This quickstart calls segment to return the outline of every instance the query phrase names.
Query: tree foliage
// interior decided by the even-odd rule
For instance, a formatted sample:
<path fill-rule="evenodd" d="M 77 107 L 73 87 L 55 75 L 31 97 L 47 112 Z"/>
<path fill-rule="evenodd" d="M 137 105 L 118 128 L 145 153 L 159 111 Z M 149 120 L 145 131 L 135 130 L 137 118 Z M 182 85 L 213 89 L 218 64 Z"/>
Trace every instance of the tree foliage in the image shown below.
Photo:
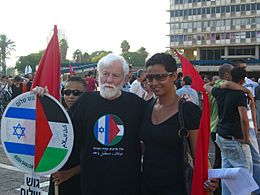
<path fill-rule="evenodd" d="M 102 50 L 100 51 L 96 51 L 92 53 L 91 54 L 90 56 L 91 62 L 97 62 L 103 57 L 110 53 L 113 53 L 110 51 L 106 51 Z"/>
<path fill-rule="evenodd" d="M 9 67 L 8 69 L 7 67 L 6 74 L 6 75 L 14 77 L 15 75 L 16 77 L 16 69 L 13 67 Z"/>
<path fill-rule="evenodd" d="M 90 54 L 89 54 L 86 52 L 82 54 L 82 51 L 79 49 L 78 49 L 74 51 L 73 56 L 73 62 L 76 63 L 80 63 L 95 62 L 99 61 L 101 58 L 110 53 L 113 53 L 110 51 L 106 51 L 102 50 L 100 51 L 96 51 Z"/>
<path fill-rule="evenodd" d="M 16 63 L 15 68 L 19 71 L 17 72 L 23 73 L 25 69 L 26 66 L 29 65 L 31 66 L 33 72 L 37 71 L 36 70 L 36 67 L 39 63 L 44 52 L 44 50 L 42 50 L 37 53 L 33 53 L 26 56 L 20 56 L 17 62 Z"/>
<path fill-rule="evenodd" d="M 73 55 L 73 59 L 74 63 L 82 63 L 82 51 L 79 49 L 78 49 L 74 51 Z"/>
<path fill-rule="evenodd" d="M 129 51 L 130 47 L 130 43 L 129 45 L 128 41 L 125 40 L 121 43 L 122 53 L 121 55 L 126 59 L 128 63 L 133 65 L 134 66 L 144 66 L 145 62 L 146 57 L 147 59 L 148 53 L 144 47 L 142 47 L 138 50 L 135 52 L 131 52 Z"/>
<path fill-rule="evenodd" d="M 86 51 L 84 54 L 83 52 L 82 59 L 82 63 L 91 62 L 91 60 L 90 56 Z"/>
<path fill-rule="evenodd" d="M 124 40 L 123 40 L 121 44 L 122 54 L 124 54 L 128 52 L 129 52 L 130 48 L 130 45 L 128 41 Z"/>
<path fill-rule="evenodd" d="M 78 63 L 88 63 L 92 62 L 94 63 L 98 62 L 101 58 L 112 52 L 113 51 L 108 51 L 102 50 L 93 52 L 90 54 L 87 52 L 83 52 L 79 49 L 75 50 L 73 53 L 73 60 L 70 60 L 66 59 L 66 57 L 68 46 L 67 42 L 65 39 L 61 39 L 59 43 L 60 44 L 61 52 L 61 63 L 63 64 Z M 147 49 L 143 47 L 134 52 L 130 52 L 130 45 L 128 41 L 124 40 L 121 44 L 122 52 L 122 56 L 126 59 L 128 63 L 133 65 L 134 66 L 144 66 L 145 62 L 146 59 L 149 53 L 145 50 Z M 36 67 L 39 63 L 44 51 L 41 51 L 37 53 L 33 53 L 26 56 L 20 56 L 18 62 L 17 60 L 15 68 L 21 73 L 23 73 L 26 66 L 29 65 L 32 67 L 34 73 L 36 68 Z"/>
<path fill-rule="evenodd" d="M 144 66 L 145 60 L 145 59 L 140 53 L 136 52 L 128 52 L 121 55 L 126 59 L 126 60 L 128 63 L 133 65 L 134 66 Z"/>
<path fill-rule="evenodd" d="M 145 59 L 146 59 L 149 53 L 146 51 L 146 48 L 142 47 L 136 52 L 138 53 Z"/>
<path fill-rule="evenodd" d="M 62 38 L 59 42 L 60 50 L 60 55 L 61 63 L 65 63 L 67 54 L 67 51 L 69 47 L 68 46 L 67 40 L 63 38 L 63 40 Z"/>
<path fill-rule="evenodd" d="M 0 57 L 1 61 L 0 59 L 3 74 L 5 75 L 6 73 L 6 59 L 7 59 L 10 54 L 11 56 L 11 52 L 15 50 L 15 45 L 14 41 L 13 41 L 9 39 L 8 38 L 5 34 L 1 34 L 0 37 Z"/>

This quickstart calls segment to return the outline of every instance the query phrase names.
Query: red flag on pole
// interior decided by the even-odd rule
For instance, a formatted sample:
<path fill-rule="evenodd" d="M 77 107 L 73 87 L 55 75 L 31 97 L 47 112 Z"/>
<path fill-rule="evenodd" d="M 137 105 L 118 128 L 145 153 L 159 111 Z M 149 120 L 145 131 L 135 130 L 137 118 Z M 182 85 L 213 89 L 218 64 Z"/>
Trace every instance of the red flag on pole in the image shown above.
<path fill-rule="evenodd" d="M 43 87 L 47 86 L 50 94 L 56 98 L 58 100 L 60 100 L 60 54 L 58 38 L 58 32 L 56 24 L 54 27 L 54 32 L 52 37 L 41 59 L 33 81 L 32 88 L 39 86 Z"/>
<path fill-rule="evenodd" d="M 181 62 L 183 75 L 192 77 L 192 83 L 191 87 L 198 91 L 202 92 L 203 96 L 203 107 L 202 114 L 200 122 L 196 151 L 195 157 L 194 168 L 192 187 L 192 191 L 191 195 L 205 195 L 208 193 L 204 190 L 203 186 L 204 182 L 208 179 L 208 148 L 209 144 L 210 122 L 210 112 L 208 94 L 207 96 L 206 92 L 203 87 L 204 83 L 202 79 L 196 70 L 190 62 L 176 51 L 175 51 L 179 58 Z"/>
<path fill-rule="evenodd" d="M 74 71 L 72 66 L 70 65 L 69 64 L 70 72 L 70 76 L 73 76 L 74 75 Z"/>

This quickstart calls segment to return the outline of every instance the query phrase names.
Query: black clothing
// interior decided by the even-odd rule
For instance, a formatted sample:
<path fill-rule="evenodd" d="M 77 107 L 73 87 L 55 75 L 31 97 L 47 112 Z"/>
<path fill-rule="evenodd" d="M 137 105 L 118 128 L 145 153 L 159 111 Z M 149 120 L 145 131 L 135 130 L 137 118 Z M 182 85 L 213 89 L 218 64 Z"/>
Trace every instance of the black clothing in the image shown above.
<path fill-rule="evenodd" d="M 79 130 L 81 151 L 80 152 L 81 180 L 82 190 L 82 194 L 87 195 L 138 195 L 140 190 L 141 158 L 141 150 L 139 137 L 139 131 L 143 114 L 144 100 L 132 93 L 122 92 L 121 96 L 113 100 L 109 100 L 102 98 L 98 92 L 82 94 L 78 102 L 73 105 L 70 111 L 72 118 L 74 129 Z"/>
<path fill-rule="evenodd" d="M 145 148 L 143 166 L 142 189 L 144 193 L 152 192 L 157 195 L 172 194 L 184 194 L 184 189 L 185 189 L 182 170 L 181 145 L 181 140 L 178 135 L 178 131 L 180 128 L 179 117 L 177 112 L 167 120 L 159 124 L 155 125 L 152 123 L 151 118 L 154 105 L 157 100 L 152 100 L 148 102 L 141 130 L 141 140 L 145 143 Z M 191 102 L 187 101 L 188 102 L 183 103 L 183 109 L 184 123 L 186 128 L 190 130 L 194 129 L 198 129 L 200 120 L 201 112 L 200 108 Z M 175 189 L 171 193 L 167 193 L 171 191 L 170 189 Z M 164 191 L 157 191 L 161 189 Z M 150 188 L 152 189 L 145 189 Z"/>
<path fill-rule="evenodd" d="M 28 91 L 32 90 L 31 89 L 32 83 L 34 81 L 31 80 L 30 79 L 26 85 L 27 92 Z"/>
<path fill-rule="evenodd" d="M 66 181 L 59 185 L 59 195 L 81 195 L 81 189 L 80 174 L 77 174 Z M 78 129 L 77 131 L 74 127 L 74 141 L 72 150 L 70 155 L 67 161 L 59 171 L 66 170 L 70 169 L 79 165 L 80 165 L 80 155 L 79 150 L 80 152 L 79 146 L 80 148 L 79 141 L 79 136 Z M 49 195 L 53 195 L 55 194 L 54 187 L 54 183 L 52 180 L 52 176 L 51 174 L 50 180 L 49 191 Z"/>
<path fill-rule="evenodd" d="M 214 154 L 215 154 L 214 158 L 214 162 L 212 167 L 215 169 L 217 168 L 221 168 L 221 153 L 220 149 L 216 143 L 215 140 L 216 142 L 216 132 L 211 132 L 211 139 L 215 147 L 214 147 L 215 149 Z"/>
<path fill-rule="evenodd" d="M 11 85 L 12 93 L 12 99 L 13 99 L 19 95 L 23 93 L 23 85 L 22 82 L 18 88 L 17 86 L 13 84 Z"/>
<path fill-rule="evenodd" d="M 217 130 L 216 132 L 221 136 L 232 136 L 239 139 L 243 139 L 243 135 L 241 127 L 239 111 L 238 112 L 238 107 L 242 106 L 247 107 L 247 98 L 245 94 L 241 91 L 235 90 L 223 89 L 216 87 L 215 86 L 212 90 L 212 94 L 215 98 L 218 106 L 218 110 L 219 120 L 217 126 Z"/>
<path fill-rule="evenodd" d="M 180 89 L 181 87 L 182 89 L 181 82 L 183 80 L 179 79 L 176 79 L 175 83 L 176 87 L 176 90 Z"/>
<path fill-rule="evenodd" d="M 166 187 L 164 186 L 154 186 L 153 184 L 149 183 L 148 183 L 144 181 L 142 184 L 142 195 L 186 195 L 183 193 L 179 193 L 181 192 L 177 190 L 176 186 L 171 185 Z"/>
<path fill-rule="evenodd" d="M 260 100 L 260 84 L 257 85 L 259 86 L 256 86 L 254 90 L 255 94 L 255 100 Z"/>
<path fill-rule="evenodd" d="M 81 195 L 80 179 L 80 175 L 79 174 L 74 176 L 73 177 L 59 185 L 59 195 Z M 50 178 L 49 192 L 48 195 L 53 195 L 55 194 L 54 189 L 54 182 L 52 182 L 52 175 Z"/>

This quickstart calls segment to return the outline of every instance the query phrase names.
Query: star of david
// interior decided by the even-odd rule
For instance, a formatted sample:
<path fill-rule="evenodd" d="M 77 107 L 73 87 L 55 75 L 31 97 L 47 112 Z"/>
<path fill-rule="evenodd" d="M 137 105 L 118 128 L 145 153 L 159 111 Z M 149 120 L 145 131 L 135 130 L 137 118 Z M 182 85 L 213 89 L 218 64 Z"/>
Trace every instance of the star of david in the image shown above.
<path fill-rule="evenodd" d="M 18 138 L 19 139 L 23 136 L 25 136 L 24 132 L 26 128 L 21 126 L 20 123 L 16 126 L 13 126 L 14 131 L 13 134 L 14 136 L 15 134 Z"/>
<path fill-rule="evenodd" d="M 105 130 L 105 128 L 103 127 L 101 127 L 97 130 L 101 133 L 103 133 Z"/>

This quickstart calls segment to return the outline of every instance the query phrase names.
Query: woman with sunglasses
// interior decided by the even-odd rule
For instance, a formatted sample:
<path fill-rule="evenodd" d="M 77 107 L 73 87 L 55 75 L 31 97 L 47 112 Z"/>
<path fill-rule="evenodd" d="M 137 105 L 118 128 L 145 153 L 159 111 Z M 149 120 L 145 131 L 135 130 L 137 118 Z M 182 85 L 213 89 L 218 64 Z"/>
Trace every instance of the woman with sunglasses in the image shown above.
<path fill-rule="evenodd" d="M 50 182 L 49 191 L 49 195 L 54 195 L 54 186 L 57 185 L 59 186 L 59 195 L 70 195 L 72 194 L 79 195 L 81 194 L 80 181 L 80 177 L 79 154 L 77 148 L 79 147 L 77 143 L 75 141 L 71 155 L 65 165 L 57 172 L 51 175 Z M 85 81 L 81 78 L 76 76 L 69 78 L 65 84 L 63 92 L 66 108 L 69 109 L 78 99 L 82 93 L 86 91 L 86 85 Z M 77 140 L 76 130 L 75 132 L 74 130 L 74 140 Z"/>
<path fill-rule="evenodd" d="M 141 139 L 144 143 L 145 147 L 143 163 L 142 190 L 142 195 L 185 195 L 185 189 L 182 165 L 182 155 L 181 140 L 178 135 L 178 131 L 181 127 L 180 126 L 178 112 L 178 105 L 180 99 L 176 93 L 174 82 L 177 77 L 177 67 L 175 59 L 171 55 L 162 53 L 157 53 L 149 59 L 146 63 L 147 72 L 146 79 L 157 98 L 148 102 L 141 129 Z M 192 103 L 187 101 L 183 105 L 184 124 L 189 131 L 189 139 L 193 155 L 194 156 L 201 113 L 199 107 Z M 205 186 L 206 190 L 214 190 L 217 185 L 213 182 L 206 181 Z"/>

